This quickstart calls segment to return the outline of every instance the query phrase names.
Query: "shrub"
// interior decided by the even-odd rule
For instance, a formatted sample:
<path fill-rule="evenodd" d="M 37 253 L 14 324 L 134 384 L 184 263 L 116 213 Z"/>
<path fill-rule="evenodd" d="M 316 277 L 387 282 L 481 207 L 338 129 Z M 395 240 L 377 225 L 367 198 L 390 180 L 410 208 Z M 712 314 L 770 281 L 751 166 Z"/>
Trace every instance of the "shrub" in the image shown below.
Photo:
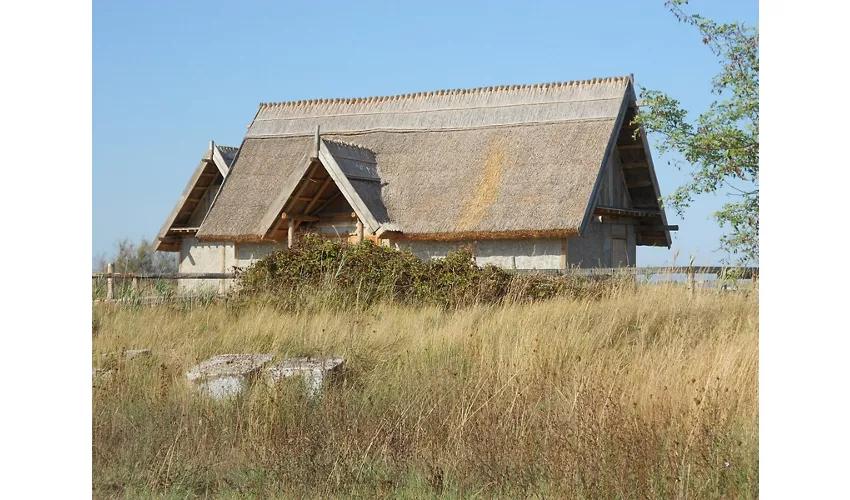
<path fill-rule="evenodd" d="M 555 276 L 533 275 L 519 276 L 491 265 L 479 269 L 469 248 L 463 247 L 442 259 L 423 262 L 410 252 L 374 245 L 366 240 L 354 245 L 323 239 L 316 235 L 307 234 L 290 249 L 272 253 L 238 274 L 240 297 L 268 296 L 288 307 L 295 307 L 314 298 L 340 305 L 367 305 L 382 301 L 414 305 L 435 305 L 454 308 L 477 303 L 528 302 L 560 296 L 583 297 L 598 297 L 606 292 L 631 281 L 607 276 L 581 276 L 569 275 Z"/>

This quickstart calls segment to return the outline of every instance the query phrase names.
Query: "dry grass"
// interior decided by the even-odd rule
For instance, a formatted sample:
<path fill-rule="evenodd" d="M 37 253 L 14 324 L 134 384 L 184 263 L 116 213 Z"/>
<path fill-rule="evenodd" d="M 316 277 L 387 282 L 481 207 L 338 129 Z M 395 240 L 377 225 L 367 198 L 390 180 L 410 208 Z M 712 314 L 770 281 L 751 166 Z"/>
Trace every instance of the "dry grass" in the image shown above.
<path fill-rule="evenodd" d="M 681 288 L 660 286 L 628 291 L 600 300 L 557 299 L 528 305 L 477 306 L 456 311 L 379 305 L 366 311 L 312 311 L 286 313 L 258 304 L 233 309 L 221 304 L 195 309 L 95 307 L 93 365 L 114 368 L 112 378 L 98 382 L 93 390 L 93 488 L 95 497 L 131 496 L 402 497 L 584 497 L 749 498 L 758 497 L 758 299 L 755 293 L 687 296 Z M 260 387 L 233 401 L 216 403 L 188 392 L 183 374 L 196 361 L 227 352 L 271 352 L 279 356 L 342 354 L 347 360 L 343 380 L 328 389 L 321 404 L 309 404 L 296 384 L 273 390 Z M 120 362 L 121 349 L 154 348 L 152 358 Z"/>

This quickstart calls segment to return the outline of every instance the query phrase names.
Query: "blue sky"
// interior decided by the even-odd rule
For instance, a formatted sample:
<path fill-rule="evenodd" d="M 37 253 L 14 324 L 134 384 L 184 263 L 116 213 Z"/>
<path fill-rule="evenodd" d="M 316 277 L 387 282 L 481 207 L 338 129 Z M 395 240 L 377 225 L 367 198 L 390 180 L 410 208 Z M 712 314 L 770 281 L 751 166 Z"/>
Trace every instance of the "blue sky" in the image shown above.
<path fill-rule="evenodd" d="M 220 144 L 238 146 L 260 102 L 383 95 L 442 89 L 559 81 L 634 74 L 637 85 L 667 91 L 695 115 L 711 103 L 710 79 L 720 68 L 694 28 L 677 22 L 659 0 L 596 2 L 438 2 L 286 2 L 93 2 L 93 81 L 92 254 L 111 253 L 118 238 L 154 238 L 211 139 Z M 716 250 L 721 232 L 709 215 L 726 200 L 723 195 L 699 198 L 681 218 L 668 210 L 668 223 L 681 225 L 671 249 L 638 247 L 638 265 L 664 265 L 678 252 L 678 263 L 686 263 L 692 253 L 701 265 L 716 264 L 724 255 Z M 747 0 L 692 0 L 689 10 L 720 21 L 738 20 L 758 26 L 758 2 Z M 686 177 L 652 149 L 663 195 L 671 193 Z"/>

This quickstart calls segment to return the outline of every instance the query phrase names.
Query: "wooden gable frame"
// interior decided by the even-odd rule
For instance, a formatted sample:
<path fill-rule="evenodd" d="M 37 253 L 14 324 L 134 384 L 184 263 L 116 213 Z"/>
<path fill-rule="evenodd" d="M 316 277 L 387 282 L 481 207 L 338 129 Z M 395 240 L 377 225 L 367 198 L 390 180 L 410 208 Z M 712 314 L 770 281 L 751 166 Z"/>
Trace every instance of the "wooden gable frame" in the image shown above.
<path fill-rule="evenodd" d="M 210 145 L 186 185 L 181 196 L 158 233 L 154 246 L 154 251 L 180 251 L 180 239 L 185 236 L 194 236 L 199 227 L 189 227 L 187 223 L 202 200 L 204 195 L 220 176 L 222 180 L 226 179 L 231 165 L 227 161 L 217 145 L 211 140 Z"/>
<path fill-rule="evenodd" d="M 362 172 L 348 172 L 340 163 L 347 162 L 356 162 L 374 166 L 374 155 L 370 158 L 362 156 L 355 159 L 340 156 L 333 153 L 326 142 L 319 137 L 317 132 L 316 141 L 311 151 L 303 157 L 296 168 L 287 179 L 279 194 L 271 204 L 262 221 L 261 227 L 267 229 L 261 239 L 278 242 L 283 241 L 284 237 L 291 239 L 293 231 L 304 222 L 319 222 L 317 214 L 340 197 L 345 198 L 357 219 L 359 236 L 363 237 L 365 233 L 373 234 L 379 231 L 383 225 L 388 226 L 386 218 L 374 215 L 373 208 L 362 198 L 360 193 L 353 183 L 375 183 L 380 190 L 380 179 L 375 168 L 367 168 Z M 328 198 L 324 197 L 333 183 L 339 191 Z"/>
<path fill-rule="evenodd" d="M 672 243 L 670 230 L 678 230 L 677 226 L 668 225 L 666 214 L 660 200 L 660 189 L 651 156 L 646 134 L 640 129 L 635 139 L 635 130 L 640 128 L 631 124 L 637 111 L 637 103 L 633 81 L 626 86 L 622 103 L 600 166 L 598 174 L 578 234 L 583 234 L 592 218 L 601 215 L 611 215 L 613 207 L 605 207 L 598 204 L 602 182 L 610 157 L 616 153 L 620 155 L 639 158 L 635 161 L 621 163 L 620 170 L 630 199 L 642 201 L 635 209 L 643 212 L 641 219 L 647 223 L 637 226 L 637 245 L 665 246 L 669 248 Z M 644 180 L 633 182 L 627 181 L 624 170 L 628 168 L 641 170 Z"/>

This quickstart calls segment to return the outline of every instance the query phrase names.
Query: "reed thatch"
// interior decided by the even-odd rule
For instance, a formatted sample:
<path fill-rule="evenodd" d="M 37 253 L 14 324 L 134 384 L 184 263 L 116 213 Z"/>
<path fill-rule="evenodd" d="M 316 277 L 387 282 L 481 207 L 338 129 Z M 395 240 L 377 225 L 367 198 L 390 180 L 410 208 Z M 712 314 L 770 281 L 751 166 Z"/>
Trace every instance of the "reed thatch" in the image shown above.
<path fill-rule="evenodd" d="M 197 235 L 200 239 L 224 241 L 258 241 L 269 231 L 261 221 L 273 220 L 284 182 L 315 152 L 314 135 L 318 124 L 321 137 L 363 202 L 369 204 L 380 230 L 444 239 L 463 234 L 504 236 L 511 234 L 577 234 L 583 222 L 605 156 L 616 138 L 615 125 L 631 95 L 629 77 L 569 83 L 504 87 L 362 99 L 327 99 L 303 102 L 262 105 L 247 134 L 233 170 Z M 357 178 L 375 175 L 381 182 Z"/>
<path fill-rule="evenodd" d="M 291 138 L 283 142 L 273 142 L 261 140 L 245 140 L 239 152 L 237 160 L 231 173 L 225 181 L 212 207 L 197 233 L 199 239 L 209 241 L 259 241 L 269 228 L 261 228 L 262 219 L 287 178 L 297 166 L 301 165 L 312 151 L 312 138 Z"/>

